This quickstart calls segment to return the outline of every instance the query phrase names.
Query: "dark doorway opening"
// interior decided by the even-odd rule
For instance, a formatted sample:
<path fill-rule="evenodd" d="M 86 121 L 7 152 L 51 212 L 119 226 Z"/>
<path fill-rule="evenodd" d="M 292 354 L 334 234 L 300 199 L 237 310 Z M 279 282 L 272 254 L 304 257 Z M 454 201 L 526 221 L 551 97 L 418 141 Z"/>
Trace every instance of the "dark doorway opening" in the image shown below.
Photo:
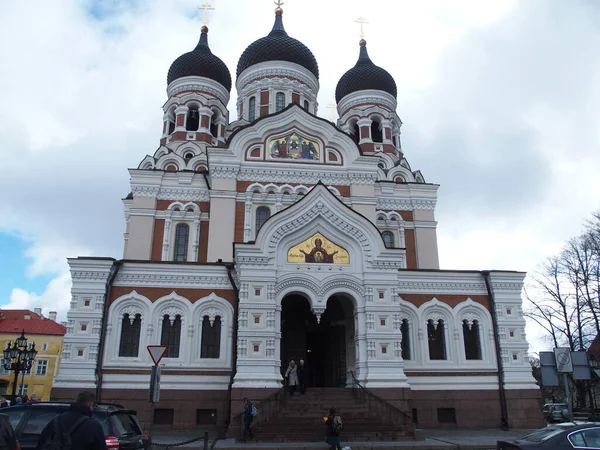
<path fill-rule="evenodd" d="M 327 303 L 327 307 L 319 323 L 311 310 L 308 300 L 299 295 L 291 295 L 284 298 L 282 302 L 282 335 L 281 348 L 282 376 L 290 361 L 294 360 L 298 364 L 300 359 L 304 360 L 307 367 L 309 387 L 345 387 L 348 369 L 346 362 L 346 327 L 353 327 L 353 319 L 346 309 L 349 305 L 344 305 L 348 300 L 335 296 L 331 297 Z"/>

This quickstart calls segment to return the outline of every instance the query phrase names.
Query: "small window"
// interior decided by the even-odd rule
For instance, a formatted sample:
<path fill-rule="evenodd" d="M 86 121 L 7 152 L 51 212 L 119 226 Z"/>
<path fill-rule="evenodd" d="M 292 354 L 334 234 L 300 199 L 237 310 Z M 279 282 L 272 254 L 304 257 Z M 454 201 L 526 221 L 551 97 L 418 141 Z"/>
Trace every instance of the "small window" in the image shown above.
<path fill-rule="evenodd" d="M 196 418 L 196 425 L 217 425 L 217 409 L 197 409 Z"/>
<path fill-rule="evenodd" d="M 181 316 L 177 314 L 172 322 L 169 315 L 165 314 L 163 318 L 161 334 L 161 340 L 160 345 L 168 346 L 164 356 L 168 358 L 178 358 L 180 350 L 181 320 Z"/>
<path fill-rule="evenodd" d="M 174 423 L 174 409 L 156 409 L 154 412 L 154 424 L 161 424 L 165 425 Z"/>
<path fill-rule="evenodd" d="M 479 327 L 479 323 L 476 319 L 470 323 L 466 320 L 463 320 L 463 336 L 464 340 L 465 356 L 467 360 L 482 360 L 481 349 Z"/>
<path fill-rule="evenodd" d="M 194 106 L 189 108 L 188 109 L 186 121 L 186 131 L 197 131 L 199 127 L 200 121 L 200 116 L 197 107 Z"/>
<path fill-rule="evenodd" d="M 379 295 L 379 299 L 384 299 L 384 292 L 380 291 L 379 290 L 378 297 Z"/>
<path fill-rule="evenodd" d="M 309 111 L 309 103 L 306 99 L 304 102 L 304 109 L 307 111 Z"/>
<path fill-rule="evenodd" d="M 258 233 L 258 232 L 263 225 L 269 218 L 271 213 L 269 208 L 265 206 L 261 206 L 257 208 L 256 213 L 256 221 L 255 225 L 256 233 Z"/>
<path fill-rule="evenodd" d="M 77 352 L 77 356 L 79 357 L 83 357 L 84 355 L 84 349 L 78 349 Z"/>
<path fill-rule="evenodd" d="M 509 308 L 506 309 L 506 314 L 509 315 L 513 314 L 512 313 L 512 310 Z"/>
<path fill-rule="evenodd" d="M 214 138 L 218 138 L 219 136 L 219 126 L 217 120 L 218 116 L 219 117 L 217 113 L 215 112 L 211 118 L 211 122 L 210 129 L 211 134 Z"/>
<path fill-rule="evenodd" d="M 405 360 L 411 360 L 410 345 L 409 323 L 407 319 L 403 319 L 401 325 L 401 330 L 402 342 L 401 340 L 402 358 Z"/>
<path fill-rule="evenodd" d="M 84 306 L 87 307 L 91 306 L 90 305 L 90 300 L 85 300 L 84 302 Z"/>
<path fill-rule="evenodd" d="M 512 331 L 509 331 L 509 335 L 510 337 L 514 337 L 514 331 L 510 330 Z"/>
<path fill-rule="evenodd" d="M 45 376 L 47 373 L 48 364 L 48 360 L 38 360 L 36 363 L 36 373 L 34 374 L 41 376 Z"/>
<path fill-rule="evenodd" d="M 382 233 L 382 235 L 384 242 L 386 248 L 393 248 L 394 246 L 394 237 L 393 233 L 389 231 L 386 231 Z"/>
<path fill-rule="evenodd" d="M 382 326 L 386 326 L 386 320 L 387 319 L 383 318 L 381 319 L 380 320 L 380 325 Z"/>
<path fill-rule="evenodd" d="M 48 349 L 48 343 L 43 343 L 41 349 L 43 351 L 47 351 Z"/>
<path fill-rule="evenodd" d="M 221 325 L 222 325 L 220 316 L 216 316 L 213 320 L 212 325 L 209 316 L 204 316 L 202 324 L 201 349 L 201 358 L 220 358 Z"/>
<path fill-rule="evenodd" d="M 518 359 L 518 355 L 516 354 L 512 354 L 512 359 L 516 361 Z"/>
<path fill-rule="evenodd" d="M 381 353 L 383 354 L 387 354 L 387 345 L 382 345 L 381 348 Z"/>
<path fill-rule="evenodd" d="M 87 324 L 82 324 L 81 327 L 81 331 L 87 331 Z"/>
<path fill-rule="evenodd" d="M 284 109 L 285 107 L 285 94 L 281 92 L 278 92 L 276 95 L 276 112 L 278 112 Z"/>
<path fill-rule="evenodd" d="M 378 119 L 373 119 L 372 123 L 371 124 L 371 138 L 374 143 L 382 143 L 383 139 L 383 136 L 381 124 L 376 120 Z"/>
<path fill-rule="evenodd" d="M 443 320 L 439 320 L 435 324 L 433 320 L 428 320 L 427 327 L 429 354 L 430 360 L 447 360 L 444 329 L 445 325 Z"/>
<path fill-rule="evenodd" d="M 183 223 L 179 223 L 176 227 L 175 235 L 174 252 L 174 261 L 186 261 L 187 259 L 188 244 L 189 234 L 189 226 Z"/>
<path fill-rule="evenodd" d="M 187 152 L 184 157 L 184 159 L 188 160 L 193 158 L 194 156 L 195 155 L 191 152 Z"/>
<path fill-rule="evenodd" d="M 440 423 L 456 423 L 456 412 L 455 408 L 439 408 L 437 409 L 438 421 Z"/>
<path fill-rule="evenodd" d="M 249 99 L 248 106 L 248 119 L 251 123 L 255 120 L 256 116 L 256 99 L 254 96 Z"/>
<path fill-rule="evenodd" d="M 18 388 L 17 389 L 17 395 L 22 396 L 28 394 L 28 384 L 19 384 Z M 25 430 L 21 433 L 26 434 Z M 38 434 L 42 433 L 40 429 L 40 433 L 36 433 Z M 28 420 L 31 420 L 31 416 L 30 419 Z"/>
<path fill-rule="evenodd" d="M 261 289 L 255 289 L 255 296 L 260 296 L 261 294 Z"/>
<path fill-rule="evenodd" d="M 254 323 L 256 324 L 260 324 L 260 316 L 254 316 Z"/>
<path fill-rule="evenodd" d="M 256 353 L 260 351 L 260 345 L 258 344 L 254 344 L 253 347 L 253 351 Z"/>

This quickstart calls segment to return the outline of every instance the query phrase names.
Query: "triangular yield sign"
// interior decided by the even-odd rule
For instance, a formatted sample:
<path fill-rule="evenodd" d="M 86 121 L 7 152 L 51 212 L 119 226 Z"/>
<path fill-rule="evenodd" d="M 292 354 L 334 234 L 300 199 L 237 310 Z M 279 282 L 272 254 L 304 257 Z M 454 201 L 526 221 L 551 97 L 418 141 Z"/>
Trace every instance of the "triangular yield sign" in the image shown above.
<path fill-rule="evenodd" d="M 155 365 L 159 365 L 160 361 L 166 352 L 168 346 L 164 345 L 148 345 L 147 348 L 153 361 Z"/>

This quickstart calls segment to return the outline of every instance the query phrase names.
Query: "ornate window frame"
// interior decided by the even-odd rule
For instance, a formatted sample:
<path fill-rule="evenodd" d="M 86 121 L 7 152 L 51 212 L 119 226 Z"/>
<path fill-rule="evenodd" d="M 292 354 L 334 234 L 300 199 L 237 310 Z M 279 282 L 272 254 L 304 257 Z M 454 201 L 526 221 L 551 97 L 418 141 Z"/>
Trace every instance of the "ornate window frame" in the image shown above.
<path fill-rule="evenodd" d="M 230 370 L 232 365 L 233 326 L 234 320 L 234 309 L 230 302 L 212 292 L 209 296 L 201 298 L 195 302 L 192 314 L 192 322 L 190 326 L 195 330 L 191 340 L 191 363 L 195 366 L 206 368 L 225 369 Z M 220 316 L 221 320 L 221 329 L 219 358 L 201 358 L 201 350 L 202 328 L 203 317 L 207 315 L 213 320 L 216 316 Z"/>
<path fill-rule="evenodd" d="M 186 224 L 189 226 L 188 247 L 186 262 L 194 262 L 198 260 L 198 254 L 200 235 L 201 212 L 199 207 L 196 203 L 190 202 L 185 203 L 177 202 L 172 202 L 165 212 L 166 216 L 164 226 L 162 256 L 162 261 L 174 261 L 175 242 L 176 230 L 178 224 Z"/>

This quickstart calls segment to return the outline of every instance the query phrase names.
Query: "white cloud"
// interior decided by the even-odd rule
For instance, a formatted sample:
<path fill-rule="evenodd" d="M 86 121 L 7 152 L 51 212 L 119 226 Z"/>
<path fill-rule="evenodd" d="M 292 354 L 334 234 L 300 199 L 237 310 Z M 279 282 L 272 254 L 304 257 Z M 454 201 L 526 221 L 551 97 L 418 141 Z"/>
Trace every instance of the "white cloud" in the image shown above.
<path fill-rule="evenodd" d="M 286 1 L 283 21 L 289 34 L 305 43 L 314 52 L 321 70 L 320 114 L 327 118 L 338 78 L 355 63 L 358 55 L 358 25 L 353 22 L 362 13 L 370 23 L 365 28 L 370 58 L 393 75 L 398 85 L 399 113 L 404 122 L 402 144 L 413 169 L 421 169 L 429 182 L 441 183 L 438 212 L 440 253 L 444 268 L 490 268 L 531 270 L 539 261 L 558 250 L 565 239 L 579 232 L 584 216 L 600 206 L 597 195 L 600 185 L 595 168 L 599 166 L 600 67 L 596 53 L 600 40 L 596 25 L 600 12 L 593 3 L 578 1 L 483 2 L 474 0 L 424 2 L 371 0 L 367 11 L 359 0 L 340 2 Z M 60 1 L 0 2 L 0 59 L 5 62 L 0 73 L 0 134 L 4 139 L 0 151 L 0 191 L 9 194 L 0 197 L 0 231 L 15 233 L 31 242 L 29 275 L 52 275 L 56 277 L 42 295 L 15 289 L 10 302 L 58 304 L 64 311 L 68 306 L 66 258 L 80 255 L 121 256 L 124 225 L 121 200 L 129 191 L 127 168 L 135 166 L 158 146 L 169 63 L 196 45 L 200 24 L 198 5 L 194 0 L 110 2 Z M 215 12 L 211 13 L 209 41 L 212 51 L 225 61 L 235 79 L 236 61 L 249 43 L 267 34 L 273 24 L 273 3 L 236 0 L 214 0 Z M 104 6 L 104 17 L 93 16 L 88 8 Z M 235 87 L 230 104 L 231 118 L 235 119 Z"/>

